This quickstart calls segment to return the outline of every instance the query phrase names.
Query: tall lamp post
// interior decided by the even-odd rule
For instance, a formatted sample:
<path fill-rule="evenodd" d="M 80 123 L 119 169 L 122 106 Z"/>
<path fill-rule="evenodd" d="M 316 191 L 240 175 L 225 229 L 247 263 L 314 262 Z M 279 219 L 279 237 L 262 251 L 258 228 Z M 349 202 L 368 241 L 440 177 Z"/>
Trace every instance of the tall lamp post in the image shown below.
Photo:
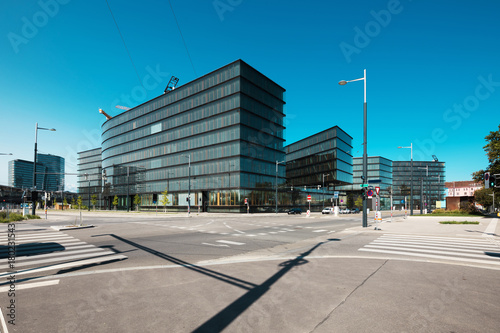
<path fill-rule="evenodd" d="M 323 210 L 324 208 L 324 181 L 325 177 L 327 177 L 330 175 L 328 174 L 322 174 L 322 189 L 323 189 L 322 193 L 323 199 L 322 198 L 323 204 Z"/>
<path fill-rule="evenodd" d="M 421 169 L 426 170 L 426 174 L 427 180 L 429 183 L 428 166 L 427 164 L 426 167 L 420 167 L 417 169 Z M 421 192 L 421 215 L 422 213 L 423 199 L 423 195 Z M 428 199 L 428 194 L 426 197 L 426 207 L 429 200 Z M 422 185 L 423 183 L 423 176 L 422 178 Z M 429 186 L 428 188 L 428 192 L 430 192 L 429 190 Z M 423 189 L 423 184 L 422 187 Z"/>
<path fill-rule="evenodd" d="M 339 81 L 339 85 L 345 85 L 350 82 L 358 81 L 363 80 L 364 82 L 364 102 L 363 109 L 364 127 L 363 144 L 364 148 L 363 155 L 363 185 L 367 180 L 367 111 L 366 88 L 366 69 L 364 69 L 364 75 L 362 78 L 351 80 L 343 80 Z M 363 227 L 368 227 L 367 218 L 367 203 L 366 192 L 363 198 Z M 365 187 L 362 188 L 366 191 Z"/>
<path fill-rule="evenodd" d="M 90 204 L 91 206 L 90 197 L 90 178 L 88 173 L 85 173 L 85 180 L 89 181 L 88 182 L 88 211 L 90 211 Z"/>
<path fill-rule="evenodd" d="M 188 203 L 188 216 L 190 216 L 190 189 L 191 175 L 190 168 L 191 156 L 189 155 L 181 155 L 183 156 L 187 158 L 188 158 L 188 199 L 187 197 Z"/>
<path fill-rule="evenodd" d="M 281 164 L 285 163 L 285 161 L 276 161 L 276 179 L 275 200 L 275 209 L 276 215 L 278 212 L 278 165 Z"/>
<path fill-rule="evenodd" d="M 37 133 L 39 129 L 41 130 L 56 131 L 56 129 L 52 128 L 51 129 L 47 128 L 38 127 L 38 123 L 36 123 L 35 130 L 35 134 L 34 155 L 33 176 L 33 188 L 32 197 L 35 198 L 31 201 L 33 201 L 32 208 L 32 215 L 35 215 L 36 205 L 35 199 L 37 198 L 36 193 L 36 171 L 37 151 Z"/>
<path fill-rule="evenodd" d="M 410 187 L 410 215 L 413 215 L 413 155 L 412 142 L 411 145 L 408 147 L 399 146 L 398 149 L 407 148 L 411 149 L 411 161 L 410 170 L 411 174 Z M 392 206 L 392 201 L 391 203 L 391 208 Z"/>

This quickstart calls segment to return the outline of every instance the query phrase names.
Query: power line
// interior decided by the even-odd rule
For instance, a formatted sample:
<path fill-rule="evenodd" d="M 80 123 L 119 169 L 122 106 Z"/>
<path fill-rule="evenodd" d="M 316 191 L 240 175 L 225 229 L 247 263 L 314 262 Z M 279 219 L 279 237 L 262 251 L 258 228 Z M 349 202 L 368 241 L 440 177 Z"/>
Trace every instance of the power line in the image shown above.
<path fill-rule="evenodd" d="M 191 57 L 186 43 L 181 30 L 177 19 L 173 8 L 170 0 L 168 0 L 170 7 L 172 12 L 181 37 L 187 53 L 189 59 L 193 69 L 195 76 L 197 76 L 197 74 L 193 63 Z"/>
<path fill-rule="evenodd" d="M 142 86 L 143 84 L 136 67 L 133 61 L 127 46 L 121 32 L 113 13 L 110 6 L 108 2 L 108 0 L 105 0 L 112 17 L 116 27 L 119 33 L 121 39 L 134 69 L 139 81 L 140 85 Z"/>

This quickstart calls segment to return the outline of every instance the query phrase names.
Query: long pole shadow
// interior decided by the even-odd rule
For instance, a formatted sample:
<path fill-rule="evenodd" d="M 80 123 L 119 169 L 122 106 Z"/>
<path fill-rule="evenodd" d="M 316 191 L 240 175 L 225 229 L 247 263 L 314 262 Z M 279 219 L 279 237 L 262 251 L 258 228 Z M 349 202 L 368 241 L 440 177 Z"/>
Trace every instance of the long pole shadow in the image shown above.
<path fill-rule="evenodd" d="M 142 245 L 121 237 L 114 234 L 104 234 L 100 235 L 96 235 L 91 237 L 110 236 L 125 243 L 147 252 L 178 265 L 194 271 L 208 276 L 238 287 L 246 290 L 250 290 L 258 285 L 218 272 L 199 266 L 190 263 L 155 250 Z"/>
<path fill-rule="evenodd" d="M 220 332 L 228 326 L 248 308 L 266 293 L 271 287 L 275 283 L 293 268 L 299 265 L 306 264 L 308 261 L 304 259 L 325 242 L 320 242 L 309 250 L 301 254 L 292 260 L 279 264 L 284 267 L 261 284 L 250 290 L 204 323 L 194 330 L 193 333 L 210 332 Z"/>

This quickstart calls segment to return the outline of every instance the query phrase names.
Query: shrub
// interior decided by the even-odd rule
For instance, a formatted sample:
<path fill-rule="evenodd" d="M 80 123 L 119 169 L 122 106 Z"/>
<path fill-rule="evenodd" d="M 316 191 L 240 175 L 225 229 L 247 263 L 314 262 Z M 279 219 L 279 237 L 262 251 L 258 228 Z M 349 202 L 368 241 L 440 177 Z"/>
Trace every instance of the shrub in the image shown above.
<path fill-rule="evenodd" d="M 38 215 L 26 215 L 26 218 L 29 219 L 39 219 L 42 218 Z"/>
<path fill-rule="evenodd" d="M 481 215 L 481 214 L 477 209 L 473 203 L 468 202 L 459 210 L 463 213 L 475 215 Z"/>

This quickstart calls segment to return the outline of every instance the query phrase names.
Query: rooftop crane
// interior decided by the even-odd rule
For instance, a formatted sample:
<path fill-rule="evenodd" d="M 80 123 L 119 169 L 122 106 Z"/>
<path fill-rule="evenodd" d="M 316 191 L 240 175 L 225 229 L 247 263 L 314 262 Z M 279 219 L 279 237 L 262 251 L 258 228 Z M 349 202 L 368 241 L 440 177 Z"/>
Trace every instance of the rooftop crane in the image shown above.
<path fill-rule="evenodd" d="M 108 120 L 110 120 L 112 117 L 107 114 L 104 110 L 100 109 L 99 108 L 99 113 L 103 114 L 107 119 Z"/>

